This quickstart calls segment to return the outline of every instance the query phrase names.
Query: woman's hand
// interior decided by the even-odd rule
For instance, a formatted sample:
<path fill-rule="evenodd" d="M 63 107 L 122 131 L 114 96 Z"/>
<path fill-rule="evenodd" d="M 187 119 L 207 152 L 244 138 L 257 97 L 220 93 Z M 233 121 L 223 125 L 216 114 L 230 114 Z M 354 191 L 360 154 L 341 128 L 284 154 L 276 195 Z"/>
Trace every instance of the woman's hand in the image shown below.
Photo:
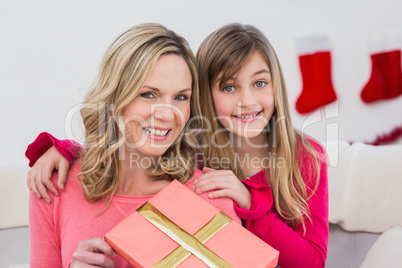
<path fill-rule="evenodd" d="M 56 188 L 52 183 L 51 178 L 53 170 L 58 170 L 58 188 L 62 190 L 64 189 L 64 185 L 66 181 L 67 175 L 68 170 L 70 165 L 63 155 L 59 153 L 57 149 L 53 145 L 38 159 L 34 165 L 29 171 L 27 175 L 27 184 L 29 188 L 38 198 L 42 198 L 49 203 L 51 202 L 51 198 L 47 192 L 47 188 L 48 189 L 57 196 L 59 194 Z"/>
<path fill-rule="evenodd" d="M 194 180 L 194 184 L 191 188 L 198 194 L 200 194 L 209 191 L 214 191 L 207 194 L 211 198 L 226 197 L 230 198 L 236 202 L 238 206 L 243 208 L 250 209 L 251 199 L 251 194 L 248 190 L 239 179 L 235 176 L 233 172 L 229 170 L 216 170 L 209 168 L 205 167 L 201 170 L 205 173 Z"/>
<path fill-rule="evenodd" d="M 111 267 L 115 267 L 114 261 L 107 256 L 115 257 L 116 253 L 109 244 L 100 238 L 94 238 L 92 239 L 84 240 L 79 243 L 77 248 L 72 257 L 70 268 L 79 267 L 107 267 L 107 268 Z M 107 254 L 108 256 L 104 255 Z"/>

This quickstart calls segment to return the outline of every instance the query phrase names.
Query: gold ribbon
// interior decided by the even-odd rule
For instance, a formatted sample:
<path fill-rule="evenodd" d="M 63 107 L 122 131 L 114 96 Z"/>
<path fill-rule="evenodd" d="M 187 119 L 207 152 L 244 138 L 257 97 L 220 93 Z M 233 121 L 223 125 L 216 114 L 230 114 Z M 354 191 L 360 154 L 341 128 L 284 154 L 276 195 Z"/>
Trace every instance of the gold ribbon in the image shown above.
<path fill-rule="evenodd" d="M 163 232 L 177 242 L 180 246 L 152 267 L 158 268 L 161 267 L 176 267 L 186 260 L 192 253 L 210 267 L 232 267 L 232 266 L 206 247 L 204 244 L 210 239 L 232 220 L 221 211 L 193 236 L 182 229 L 169 219 L 150 203 L 146 203 L 136 211 L 141 214 L 148 220 Z"/>

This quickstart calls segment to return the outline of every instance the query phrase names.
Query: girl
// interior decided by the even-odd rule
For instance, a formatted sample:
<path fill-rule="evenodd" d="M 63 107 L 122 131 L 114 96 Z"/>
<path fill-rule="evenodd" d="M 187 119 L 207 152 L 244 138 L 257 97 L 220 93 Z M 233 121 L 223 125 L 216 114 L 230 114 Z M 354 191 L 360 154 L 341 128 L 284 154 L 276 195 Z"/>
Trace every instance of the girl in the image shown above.
<path fill-rule="evenodd" d="M 198 193 L 216 190 L 208 195 L 212 198 L 225 196 L 233 199 L 237 214 L 244 220 L 245 227 L 279 251 L 279 266 L 284 267 L 325 267 L 328 238 L 328 192 L 326 159 L 324 150 L 317 142 L 303 136 L 292 127 L 285 83 L 279 62 L 272 46 L 263 34 L 251 25 L 230 24 L 210 34 L 201 44 L 196 57 L 200 81 L 202 113 L 211 125 L 213 135 L 204 135 L 204 144 L 213 144 L 204 149 L 206 167 L 212 167 L 220 159 L 226 159 L 218 163 L 219 170 L 204 167 L 205 174 L 196 179 L 193 189 Z"/>
<path fill-rule="evenodd" d="M 279 251 L 279 264 L 282 268 L 289 267 L 325 267 L 328 238 L 328 192 L 326 159 L 324 150 L 317 142 L 298 133 L 292 126 L 285 84 L 280 64 L 272 47 L 266 37 L 257 29 L 251 25 L 230 24 L 215 31 L 204 40 L 199 49 L 196 57 L 201 89 L 200 99 L 202 112 L 205 121 L 210 124 L 212 132 L 202 136 L 204 145 L 203 174 L 195 180 L 192 189 L 201 194 L 210 191 L 209 198 L 226 197 L 233 199 L 236 212 L 243 220 L 245 227 Z M 45 195 L 46 190 L 43 186 L 42 180 L 47 183 L 46 176 L 39 176 L 45 172 L 49 173 L 62 156 L 55 157 L 56 148 L 44 155 L 28 178 L 28 185 L 43 187 L 37 194 Z M 65 156 L 75 157 L 65 152 L 56 144 L 57 149 Z M 53 166 L 44 166 L 44 161 L 48 161 Z"/>
<path fill-rule="evenodd" d="M 193 169 L 194 163 L 191 157 L 193 141 L 188 137 L 184 140 L 182 132 L 190 116 L 199 114 L 199 105 L 194 100 L 199 98 L 198 81 L 192 52 L 184 39 L 158 24 L 145 24 L 131 28 L 116 39 L 109 48 L 103 60 L 98 77 L 85 99 L 81 112 L 85 129 L 85 155 L 72 165 L 67 175 L 68 182 L 62 195 L 51 197 L 54 201 L 50 204 L 31 196 L 30 202 L 31 267 L 82 267 L 87 265 L 101 267 L 130 267 L 101 237 L 123 219 L 142 205 L 174 179 L 178 180 L 190 188 L 193 184 L 192 177 L 197 177 L 201 172 Z M 239 222 L 230 199 L 210 200 L 205 193 L 202 197 Z M 58 176 L 54 175 L 51 181 L 56 181 Z"/>

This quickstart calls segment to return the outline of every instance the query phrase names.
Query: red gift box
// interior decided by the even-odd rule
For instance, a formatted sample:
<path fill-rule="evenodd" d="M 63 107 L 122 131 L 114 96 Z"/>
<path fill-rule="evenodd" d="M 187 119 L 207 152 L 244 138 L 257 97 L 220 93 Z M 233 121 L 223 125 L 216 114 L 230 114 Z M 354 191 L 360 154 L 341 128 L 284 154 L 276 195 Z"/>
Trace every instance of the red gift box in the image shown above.
<path fill-rule="evenodd" d="M 270 246 L 207 202 L 178 181 L 172 182 L 131 215 L 126 218 L 105 235 L 105 239 L 115 250 L 122 257 L 135 267 L 254 267 L 276 267 L 278 259 L 279 252 Z"/>

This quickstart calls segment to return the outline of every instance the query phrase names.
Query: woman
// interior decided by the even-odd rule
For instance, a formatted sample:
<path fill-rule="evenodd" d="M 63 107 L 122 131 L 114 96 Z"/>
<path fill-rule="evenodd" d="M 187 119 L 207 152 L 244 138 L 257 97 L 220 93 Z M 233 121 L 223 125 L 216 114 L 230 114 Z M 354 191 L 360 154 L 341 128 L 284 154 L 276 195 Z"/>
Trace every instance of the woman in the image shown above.
<path fill-rule="evenodd" d="M 192 182 L 191 178 L 199 175 L 200 171 L 194 169 L 194 161 L 192 157 L 192 141 L 190 137 L 183 139 L 183 129 L 191 115 L 199 115 L 199 106 L 196 101 L 199 95 L 197 77 L 193 55 L 186 41 L 175 33 L 158 24 L 144 24 L 132 28 L 121 35 L 113 42 L 104 57 L 99 74 L 87 96 L 81 109 L 81 113 L 85 129 L 85 155 L 72 165 L 67 176 L 67 183 L 62 196 L 52 196 L 53 202 L 49 203 L 30 195 L 31 267 L 72 267 L 84 265 L 92 265 L 104 267 L 130 267 L 102 238 L 104 234 L 166 186 L 171 180 L 176 179 L 191 188 Z M 202 197 L 239 222 L 230 199 L 211 200 L 204 194 Z M 58 178 L 56 173 L 51 180 L 56 182 Z"/>

